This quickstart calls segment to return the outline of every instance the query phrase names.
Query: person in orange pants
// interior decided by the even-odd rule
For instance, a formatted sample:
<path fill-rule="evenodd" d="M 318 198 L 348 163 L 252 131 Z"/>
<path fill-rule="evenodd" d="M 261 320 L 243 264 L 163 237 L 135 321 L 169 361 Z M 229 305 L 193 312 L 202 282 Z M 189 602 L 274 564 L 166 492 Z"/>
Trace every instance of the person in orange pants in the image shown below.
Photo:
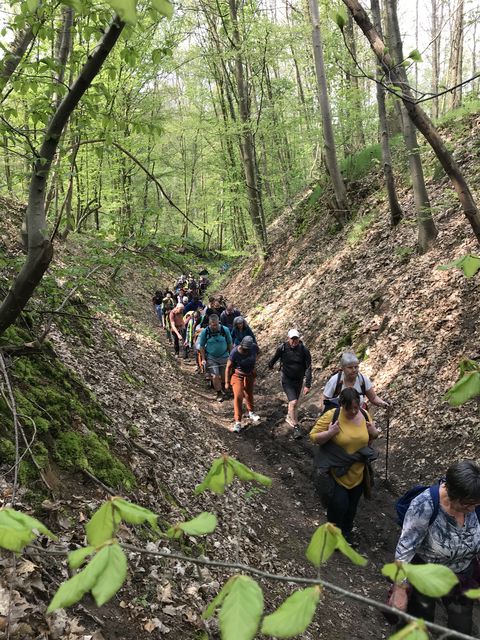
<path fill-rule="evenodd" d="M 256 374 L 255 366 L 257 357 L 259 350 L 257 345 L 251 336 L 247 336 L 242 339 L 241 343 L 232 350 L 227 363 L 225 379 L 225 390 L 230 384 L 234 395 L 234 424 L 232 428 L 232 432 L 240 432 L 242 428 L 243 399 L 245 399 L 248 412 L 248 418 L 254 422 L 258 422 L 261 418 L 254 413 L 254 406 L 253 391 Z"/>

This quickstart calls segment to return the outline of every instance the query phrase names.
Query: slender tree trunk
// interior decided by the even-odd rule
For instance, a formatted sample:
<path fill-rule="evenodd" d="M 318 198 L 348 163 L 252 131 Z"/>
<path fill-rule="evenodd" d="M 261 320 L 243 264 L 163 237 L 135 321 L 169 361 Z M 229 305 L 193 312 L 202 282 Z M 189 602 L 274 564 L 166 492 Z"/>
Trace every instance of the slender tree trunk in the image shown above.
<path fill-rule="evenodd" d="M 463 211 L 480 245 L 480 214 L 468 185 L 458 165 L 425 112 L 412 99 L 411 92 L 401 79 L 395 64 L 391 57 L 386 51 L 385 44 L 374 28 L 368 16 L 360 4 L 358 0 L 342 0 L 352 13 L 355 20 L 368 40 L 372 49 L 380 62 L 383 69 L 392 82 L 401 92 L 401 98 L 413 123 L 421 132 L 431 146 L 447 174 L 450 178 L 459 198 Z"/>
<path fill-rule="evenodd" d="M 320 21 L 317 0 L 309 0 L 312 25 L 312 41 L 314 53 L 316 74 L 320 98 L 320 103 L 322 115 L 324 146 L 325 156 L 329 174 L 333 185 L 337 207 L 337 218 L 343 225 L 349 217 L 349 209 L 345 185 L 338 165 L 335 144 L 332 120 L 323 56 L 323 52 L 320 28 Z"/>
<path fill-rule="evenodd" d="M 438 4 L 439 0 L 431 0 L 431 30 L 430 34 L 432 42 L 432 69 L 431 90 L 433 94 L 438 94 L 439 90 L 440 62 L 441 28 L 438 12 Z M 437 119 L 439 115 L 439 98 L 435 97 L 432 102 L 432 114 L 433 118 Z"/>
<path fill-rule="evenodd" d="M 0 336 L 17 319 L 41 280 L 53 257 L 53 247 L 45 233 L 46 226 L 45 213 L 45 190 L 52 162 L 65 126 L 78 103 L 102 67 L 105 60 L 117 41 L 125 24 L 116 16 L 95 51 L 88 59 L 68 94 L 64 98 L 56 110 L 47 127 L 32 174 L 25 222 L 28 245 L 26 261 L 14 281 L 0 307 Z"/>
<path fill-rule="evenodd" d="M 7 189 L 10 194 L 13 194 L 13 190 L 11 170 L 10 163 L 10 154 L 8 148 L 8 139 L 6 135 L 7 134 L 3 134 L 3 143 L 4 163 L 4 167 Z"/>
<path fill-rule="evenodd" d="M 396 190 L 392 164 L 386 107 L 385 98 L 385 90 L 380 82 L 382 74 L 381 68 L 376 64 L 378 82 L 376 85 L 377 101 L 379 116 L 379 133 L 382 155 L 383 168 L 389 203 L 391 225 L 394 227 L 402 220 L 403 213 L 398 201 Z M 371 8 L 373 20 L 378 33 L 382 38 L 381 19 L 379 0 L 371 0 Z"/>
<path fill-rule="evenodd" d="M 264 257 L 267 250 L 267 242 L 262 201 L 262 194 L 257 179 L 255 155 L 255 145 L 250 118 L 250 107 L 247 87 L 244 75 L 244 64 L 242 58 L 242 45 L 238 22 L 237 4 L 236 0 L 228 0 L 232 25 L 231 39 L 235 50 L 235 77 L 238 96 L 238 105 L 242 129 L 241 155 L 246 181 L 250 215 L 260 256 Z"/>
<path fill-rule="evenodd" d="M 465 0 L 458 0 L 455 9 L 450 48 L 449 70 L 447 80 L 447 87 L 453 87 L 461 83 L 462 78 L 463 46 L 464 1 Z M 458 87 L 446 94 L 446 111 L 459 107 L 461 103 L 462 87 Z"/>
<path fill-rule="evenodd" d="M 359 80 L 357 73 L 353 73 L 347 72 L 346 77 L 352 97 L 353 114 L 348 114 L 352 117 L 348 118 L 349 123 L 353 121 L 354 125 L 354 148 L 357 149 L 365 146 L 365 141 L 363 121 L 363 110 L 362 97 Z M 348 14 L 348 19 L 345 31 L 345 35 L 346 41 L 354 59 L 357 60 L 356 42 L 354 28 L 354 23 L 351 14 Z"/>
<path fill-rule="evenodd" d="M 0 95 L 2 94 L 9 80 L 17 68 L 22 58 L 25 54 L 29 46 L 34 39 L 34 35 L 31 27 L 27 27 L 23 30 L 16 34 L 9 51 L 4 56 L 0 63 Z"/>
<path fill-rule="evenodd" d="M 420 153 L 417 140 L 415 127 L 409 118 L 404 107 L 402 107 L 402 119 L 404 136 L 408 154 L 410 172 L 414 196 L 418 230 L 418 246 L 421 253 L 425 253 L 434 243 L 438 233 L 431 214 L 431 207 L 425 183 Z M 386 4 L 386 11 L 389 36 L 394 60 L 397 64 L 397 72 L 405 86 L 408 87 L 408 80 L 405 69 L 402 65 L 403 57 L 403 51 L 397 14 L 397 0 L 392 0 Z"/>

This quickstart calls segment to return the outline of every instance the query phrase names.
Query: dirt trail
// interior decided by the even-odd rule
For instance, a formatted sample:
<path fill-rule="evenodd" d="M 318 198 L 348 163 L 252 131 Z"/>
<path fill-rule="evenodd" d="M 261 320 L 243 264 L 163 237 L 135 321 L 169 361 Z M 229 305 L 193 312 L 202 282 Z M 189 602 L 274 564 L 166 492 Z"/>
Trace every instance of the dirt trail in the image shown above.
<path fill-rule="evenodd" d="M 260 375 L 255 388 L 255 410 L 261 417 L 261 423 L 250 425 L 239 434 L 229 432 L 233 422 L 232 399 L 219 404 L 203 377 L 195 372 L 193 360 L 185 361 L 179 358 L 178 362 L 188 379 L 196 397 L 200 398 L 199 409 L 211 415 L 222 439 L 226 442 L 232 455 L 273 479 L 272 488 L 262 496 L 265 511 L 262 515 L 262 533 L 265 541 L 277 538 L 279 559 L 294 562 L 301 574 L 313 577 L 314 573 L 305 558 L 305 551 L 309 540 L 316 527 L 326 521 L 325 513 L 314 493 L 310 477 L 313 451 L 307 436 L 300 440 L 294 440 L 291 435 L 291 429 L 284 421 L 286 406 L 277 375 Z M 380 573 L 381 565 L 392 560 L 399 531 L 394 519 L 394 493 L 382 476 L 384 472 L 384 439 L 379 439 L 380 456 L 377 465 L 376 489 L 373 500 L 361 502 L 356 521 L 359 551 L 370 559 L 366 568 L 355 567 L 337 553 L 322 571 L 322 577 L 343 587 L 382 601 L 385 600 L 386 584 Z M 338 615 L 318 616 L 320 637 L 338 640 L 350 638 L 386 638 L 392 630 L 381 615 L 368 607 L 362 608 L 350 602 L 340 604 L 338 597 L 328 593 L 326 601 L 337 609 Z M 301 425 L 306 435 L 315 422 L 315 406 L 306 399 L 300 409 Z M 324 614 L 331 608 L 326 604 Z"/>

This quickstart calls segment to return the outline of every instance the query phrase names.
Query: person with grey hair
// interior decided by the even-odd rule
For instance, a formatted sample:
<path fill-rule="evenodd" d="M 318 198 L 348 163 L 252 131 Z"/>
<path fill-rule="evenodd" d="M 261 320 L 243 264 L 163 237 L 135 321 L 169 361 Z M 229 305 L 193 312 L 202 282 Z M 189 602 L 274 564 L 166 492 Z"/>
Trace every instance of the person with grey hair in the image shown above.
<path fill-rule="evenodd" d="M 233 346 L 231 335 L 228 328 L 220 323 L 218 315 L 212 314 L 209 318 L 209 325 L 201 331 L 198 342 L 201 359 L 202 367 L 207 369 L 211 376 L 213 386 L 217 394 L 217 400 L 223 403 L 224 397 L 222 390 L 222 381 L 225 375 L 225 371 L 229 355 Z"/>
<path fill-rule="evenodd" d="M 375 391 L 371 381 L 367 376 L 359 372 L 359 361 L 356 355 L 352 352 L 346 352 L 342 354 L 340 362 L 340 370 L 329 379 L 326 384 L 320 399 L 320 411 L 323 412 L 338 406 L 338 399 L 341 392 L 344 388 L 355 388 L 360 395 L 362 406 L 365 402 L 366 397 L 371 405 L 377 406 L 388 407 L 389 404 L 378 396 Z"/>
<path fill-rule="evenodd" d="M 473 599 L 466 598 L 464 591 L 480 588 L 480 564 L 477 556 L 480 552 L 480 465 L 472 460 L 459 460 L 447 469 L 445 479 L 419 493 L 411 502 L 406 512 L 395 555 L 397 561 L 414 564 L 432 563 L 448 567 L 456 575 L 458 582 L 449 593 L 441 599 L 447 613 L 447 628 L 469 635 L 472 634 Z M 422 594 L 406 581 L 394 585 L 389 598 L 389 605 L 430 622 L 434 621 L 436 603 L 440 600 Z"/>

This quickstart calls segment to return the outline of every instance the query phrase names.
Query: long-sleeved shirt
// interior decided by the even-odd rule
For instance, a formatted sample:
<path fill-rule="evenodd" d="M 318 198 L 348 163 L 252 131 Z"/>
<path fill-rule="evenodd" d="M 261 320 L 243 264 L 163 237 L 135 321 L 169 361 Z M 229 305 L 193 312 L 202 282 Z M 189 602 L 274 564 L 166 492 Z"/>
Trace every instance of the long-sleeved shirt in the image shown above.
<path fill-rule="evenodd" d="M 277 361 L 281 359 L 282 374 L 287 378 L 294 380 L 303 380 L 305 377 L 305 386 L 310 389 L 312 382 L 311 355 L 309 350 L 305 346 L 303 342 L 299 342 L 295 347 L 291 347 L 289 343 L 287 341 L 278 347 L 274 355 L 267 365 L 272 369 Z"/>
<path fill-rule="evenodd" d="M 400 537 L 396 547 L 395 559 L 405 562 L 410 562 L 416 554 L 426 563 L 441 564 L 449 568 L 455 573 L 459 573 L 465 570 L 480 551 L 480 523 L 475 512 L 465 514 L 464 526 L 460 526 L 453 516 L 444 511 L 440 505 L 437 517 L 429 527 L 429 522 L 434 510 L 434 503 L 428 488 L 413 499 L 406 513 Z"/>
<path fill-rule="evenodd" d="M 248 325 L 244 324 L 244 329 L 242 330 L 239 329 L 238 326 L 234 326 L 231 332 L 232 338 L 235 346 L 239 345 L 244 337 L 249 336 L 253 338 L 254 342 L 256 342 L 255 336 L 252 330 Z"/>
<path fill-rule="evenodd" d="M 225 310 L 221 313 L 220 317 L 220 321 L 223 325 L 228 327 L 231 331 L 233 327 L 233 323 L 235 318 L 240 316 L 242 314 L 241 313 L 238 309 L 234 309 L 231 313 Z"/>

